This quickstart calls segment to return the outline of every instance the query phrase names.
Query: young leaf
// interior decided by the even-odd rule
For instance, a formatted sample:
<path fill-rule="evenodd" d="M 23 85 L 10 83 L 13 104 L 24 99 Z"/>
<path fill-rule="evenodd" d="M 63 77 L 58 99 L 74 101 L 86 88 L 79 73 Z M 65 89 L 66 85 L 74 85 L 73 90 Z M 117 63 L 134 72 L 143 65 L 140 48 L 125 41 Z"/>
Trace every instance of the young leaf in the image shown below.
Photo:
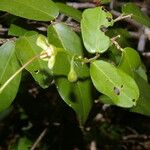
<path fill-rule="evenodd" d="M 150 27 L 150 18 L 143 13 L 134 3 L 128 3 L 124 5 L 123 4 L 122 11 L 124 14 L 133 14 L 132 18 L 138 22 L 146 26 Z"/>
<path fill-rule="evenodd" d="M 137 68 L 138 70 L 138 68 L 141 64 L 141 60 L 139 55 L 138 52 L 133 49 L 129 47 L 125 48 L 124 48 L 122 53 L 122 57 L 119 65 L 118 68 L 122 70 L 131 76 L 134 77 L 134 73 Z"/>
<path fill-rule="evenodd" d="M 135 82 L 130 76 L 126 74 L 122 71 L 116 68 L 112 65 L 111 64 L 101 60 L 99 61 L 95 61 L 91 64 L 90 69 L 91 78 L 94 85 L 98 91 L 106 95 L 112 99 L 113 103 L 117 105 L 117 106 L 126 107 L 131 107 L 137 104 L 136 103 L 136 102 L 139 96 L 139 91 L 138 87 Z"/>
<path fill-rule="evenodd" d="M 103 7 L 96 7 L 98 8 L 94 8 L 86 9 L 83 13 L 81 23 L 81 29 L 84 45 L 88 52 L 92 53 L 96 53 L 97 52 L 102 53 L 106 51 L 109 48 L 110 44 L 110 40 L 108 36 L 107 37 L 103 31 L 101 31 L 101 28 L 107 27 L 113 25 L 113 21 L 112 16 L 109 12 L 105 12 L 102 8 Z"/>
<path fill-rule="evenodd" d="M 82 13 L 78 10 L 72 7 L 62 3 L 56 3 L 57 7 L 58 6 L 60 13 L 62 13 L 68 16 L 73 18 L 75 20 L 79 22 L 81 21 Z"/>
<path fill-rule="evenodd" d="M 15 43 L 13 42 L 8 42 L 6 43 L 0 47 L 0 61 L 1 59 L 0 66 L 0 87 L 17 71 L 20 67 L 20 65 L 17 58 L 15 54 Z M 0 111 L 4 110 L 6 108 L 11 104 L 15 97 L 17 93 L 20 82 L 21 76 L 21 74 L 19 74 L 8 84 L 4 90 L 0 92 Z"/>
<path fill-rule="evenodd" d="M 36 41 L 38 37 L 38 35 L 36 34 L 34 35 L 26 35 L 18 39 L 16 43 L 17 56 L 21 63 L 23 65 L 37 55 L 39 55 L 42 51 L 42 49 L 38 46 L 36 45 Z M 25 69 L 30 72 L 34 79 L 38 82 L 41 87 L 46 88 L 50 85 L 52 79 L 51 78 L 51 72 L 49 68 L 48 67 L 47 62 L 44 61 L 39 58 L 35 59 L 30 65 L 28 65 Z"/>
<path fill-rule="evenodd" d="M 58 9 L 56 5 L 50 0 L 32 0 L 0 0 L 0 10 L 5 11 L 14 15 L 29 19 L 41 21 L 49 21 L 55 19 L 58 15 Z"/>

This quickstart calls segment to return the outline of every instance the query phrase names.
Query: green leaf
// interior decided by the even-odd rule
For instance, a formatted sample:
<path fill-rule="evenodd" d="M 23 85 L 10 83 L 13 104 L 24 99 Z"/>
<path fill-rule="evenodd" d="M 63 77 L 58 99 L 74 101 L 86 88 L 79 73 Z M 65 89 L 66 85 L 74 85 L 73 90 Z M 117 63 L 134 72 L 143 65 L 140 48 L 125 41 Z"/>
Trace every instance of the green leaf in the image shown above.
<path fill-rule="evenodd" d="M 62 3 L 56 3 L 57 7 L 58 6 L 60 13 L 62 13 L 68 16 L 69 17 L 71 17 L 75 20 L 79 22 L 81 21 L 82 14 L 81 11 L 78 10 L 72 7 Z"/>
<path fill-rule="evenodd" d="M 140 64 L 142 65 L 136 70 L 136 73 L 142 77 L 147 83 L 148 79 L 146 72 L 146 66 L 145 68 L 144 64 Z"/>
<path fill-rule="evenodd" d="M 113 103 L 117 105 L 117 106 L 126 107 L 131 107 L 135 105 L 137 100 L 139 96 L 139 91 L 138 87 L 135 82 L 130 76 L 126 74 L 122 71 L 116 68 L 112 65 L 111 64 L 101 60 L 99 61 L 95 61 L 91 64 L 90 69 L 91 78 L 94 85 L 98 91 L 108 96 L 108 97 L 112 99 Z"/>
<path fill-rule="evenodd" d="M 12 24 L 11 25 L 8 31 L 8 35 L 17 36 L 22 36 L 27 32 L 29 31 L 25 29 L 16 25 Z"/>
<path fill-rule="evenodd" d="M 83 49 L 81 42 L 81 40 L 77 34 L 73 31 L 68 26 L 63 23 L 58 23 L 54 25 L 50 25 L 48 28 L 48 37 L 49 43 L 55 46 L 55 47 L 59 47 L 64 49 L 70 53 L 78 55 L 82 55 L 82 50 L 83 52 L 82 47 Z"/>
<path fill-rule="evenodd" d="M 62 98 L 69 106 L 73 108 L 77 115 L 81 124 L 84 124 L 87 118 L 92 105 L 92 103 L 91 98 L 92 100 L 91 93 L 91 84 L 90 80 L 80 81 L 78 81 L 74 83 L 69 82 L 66 78 L 59 78 L 56 82 L 57 88 L 59 93 Z"/>
<path fill-rule="evenodd" d="M 124 5 L 123 4 L 122 11 L 124 14 L 133 14 L 132 18 L 136 21 L 146 26 L 150 27 L 150 18 L 143 13 L 140 9 L 141 8 L 137 7 L 134 3 L 128 3 Z"/>
<path fill-rule="evenodd" d="M 141 64 L 141 60 L 139 55 L 137 51 L 129 47 L 125 48 L 124 48 L 122 53 L 122 57 L 119 65 L 118 68 L 122 70 L 131 76 L 134 77 L 134 73 L 136 70 L 137 69 L 138 69 Z"/>
<path fill-rule="evenodd" d="M 91 95 L 89 82 L 87 79 L 89 76 L 89 69 L 84 63 L 84 65 L 80 62 L 75 61 L 73 62 L 74 70 L 76 73 L 78 79 L 77 82 L 70 82 L 67 78 L 70 70 L 72 57 L 76 55 L 82 56 L 82 46 L 81 41 L 77 34 L 64 24 L 63 23 L 59 23 L 51 26 L 48 29 L 48 35 L 49 43 L 54 45 L 56 47 L 62 48 L 63 50 L 62 52 L 58 52 L 53 70 L 53 74 L 55 75 L 56 86 L 58 87 L 58 91 L 60 94 L 63 100 L 71 107 L 72 107 L 78 116 L 81 123 L 82 125 L 86 120 L 92 105 Z M 82 91 L 82 90 L 84 89 L 84 95 Z"/>
<path fill-rule="evenodd" d="M 56 5 L 50 0 L 32 0 L 0 0 L 0 10 L 5 11 L 6 11 L 11 14 L 21 17 L 34 20 L 43 21 L 49 21 L 55 19 L 58 15 L 58 9 Z"/>
<path fill-rule="evenodd" d="M 150 86 L 147 82 L 147 81 L 144 80 L 140 75 L 136 74 L 135 75 L 135 80 L 139 88 L 140 92 L 140 96 L 138 102 L 137 100 L 137 105 L 131 109 L 131 111 L 139 113 L 150 116 L 150 93 L 149 95 L 150 91 Z"/>
<path fill-rule="evenodd" d="M 9 148 L 9 150 L 29 150 L 29 149 L 32 145 L 32 143 L 29 139 L 25 137 L 21 137 L 17 143 Z"/>
<path fill-rule="evenodd" d="M 101 8 L 103 7 L 96 7 L 98 8 L 94 8 L 86 9 L 83 13 L 81 23 L 81 29 L 84 45 L 88 52 L 92 53 L 96 53 L 97 52 L 102 53 L 106 51 L 109 47 L 110 45 L 110 41 L 109 37 L 105 35 L 105 33 L 101 31 L 101 28 L 106 27 L 113 25 L 112 15 L 108 12 L 106 12 Z"/>
<path fill-rule="evenodd" d="M 18 39 L 16 43 L 17 56 L 21 63 L 23 65 L 37 55 L 39 55 L 42 51 L 42 49 L 36 45 L 36 41 L 38 37 L 38 35 L 37 34 L 33 35 L 29 35 L 31 34 L 29 33 L 24 36 Z M 42 88 L 47 88 L 50 84 L 52 79 L 51 78 L 51 72 L 49 68 L 48 67 L 47 62 L 44 61 L 39 58 L 35 59 L 30 65 L 28 65 L 25 69 L 30 72 L 33 77 L 38 83 Z"/>
<path fill-rule="evenodd" d="M 0 86 L 1 86 L 17 71 L 20 67 L 20 65 L 15 54 L 15 43 L 13 42 L 8 42 L 6 43 L 0 47 L 0 61 Z M 21 74 L 19 74 L 12 80 L 0 94 L 0 111 L 4 110 L 6 108 L 11 104 L 15 97 L 17 93 L 19 87 L 21 76 Z"/>

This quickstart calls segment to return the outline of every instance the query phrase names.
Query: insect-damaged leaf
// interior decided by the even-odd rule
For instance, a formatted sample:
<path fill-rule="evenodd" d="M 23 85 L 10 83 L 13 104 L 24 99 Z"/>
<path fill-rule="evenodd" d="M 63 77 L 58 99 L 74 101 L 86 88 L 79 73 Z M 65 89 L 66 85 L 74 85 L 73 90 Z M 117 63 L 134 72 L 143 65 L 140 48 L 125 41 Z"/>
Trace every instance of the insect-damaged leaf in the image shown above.
<path fill-rule="evenodd" d="M 113 25 L 113 21 L 112 16 L 109 12 L 105 12 L 102 8 L 103 7 L 96 7 L 98 8 L 94 8 L 86 9 L 83 13 L 81 23 L 81 29 L 83 40 L 84 45 L 88 52 L 92 53 L 96 53 L 97 52 L 102 53 L 107 50 L 110 45 L 110 40 L 108 36 L 106 36 L 104 32 L 100 30 L 103 28 Z"/>
<path fill-rule="evenodd" d="M 38 37 L 38 34 L 31 35 L 27 35 L 31 33 L 29 32 L 30 33 L 26 34 L 17 40 L 16 44 L 17 56 L 21 63 L 23 65 L 34 57 L 38 55 L 42 52 L 42 49 L 36 45 L 36 41 Z M 38 83 L 41 87 L 46 88 L 49 86 L 52 80 L 51 76 L 51 72 L 49 68 L 48 67 L 47 62 L 44 61 L 39 58 L 38 58 L 35 60 L 30 64 L 26 67 L 25 68 L 26 70 L 30 72 L 33 77 Z"/>
<path fill-rule="evenodd" d="M 91 64 L 90 69 L 91 78 L 94 85 L 98 91 L 106 95 L 110 98 L 111 98 L 113 103 L 116 105 L 123 107 L 131 107 L 137 104 L 136 103 L 136 102 L 139 96 L 139 90 L 137 85 L 133 79 L 128 75 L 122 71 L 116 68 L 111 64 L 101 60 L 99 61 L 95 61 Z"/>

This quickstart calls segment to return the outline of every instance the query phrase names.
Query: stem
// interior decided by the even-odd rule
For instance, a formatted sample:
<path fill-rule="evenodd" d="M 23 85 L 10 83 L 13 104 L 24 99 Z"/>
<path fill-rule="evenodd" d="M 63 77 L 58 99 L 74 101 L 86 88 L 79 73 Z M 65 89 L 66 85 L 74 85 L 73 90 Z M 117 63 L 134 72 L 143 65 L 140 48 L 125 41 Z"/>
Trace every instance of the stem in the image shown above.
<path fill-rule="evenodd" d="M 123 51 L 123 47 L 122 49 L 121 47 L 117 41 L 115 40 L 118 38 L 120 38 L 120 35 L 116 35 L 118 36 L 111 38 L 111 41 L 116 47 L 118 49 L 121 51 Z"/>
<path fill-rule="evenodd" d="M 131 18 L 133 14 L 125 15 L 122 14 L 113 21 L 116 22 L 127 18 Z"/>
<path fill-rule="evenodd" d="M 45 55 L 45 53 L 44 53 L 37 55 L 32 58 L 28 61 L 20 68 L 5 82 L 1 87 L 0 89 L 0 93 L 4 90 L 9 83 L 18 75 L 21 71 L 31 63 L 38 58 L 43 55 Z"/>
<path fill-rule="evenodd" d="M 99 58 L 100 56 L 99 52 L 98 54 L 97 52 L 95 57 L 94 55 L 94 57 L 89 59 L 87 58 L 82 58 L 78 57 L 75 59 L 79 60 L 84 63 L 89 63 Z"/>

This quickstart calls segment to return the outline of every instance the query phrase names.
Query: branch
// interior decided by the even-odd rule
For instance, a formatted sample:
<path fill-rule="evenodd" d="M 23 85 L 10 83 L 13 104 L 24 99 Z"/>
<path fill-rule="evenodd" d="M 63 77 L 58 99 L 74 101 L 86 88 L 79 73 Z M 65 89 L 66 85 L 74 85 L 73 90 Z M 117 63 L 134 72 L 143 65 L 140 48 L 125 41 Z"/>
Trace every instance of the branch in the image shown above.
<path fill-rule="evenodd" d="M 117 17 L 114 21 L 115 22 L 128 18 L 131 18 L 132 16 L 132 14 L 126 15 L 121 14 L 121 15 Z"/>
<path fill-rule="evenodd" d="M 125 18 L 124 20 L 129 23 L 133 25 L 138 28 L 141 28 L 142 25 L 141 25 L 130 18 Z M 113 10 L 109 11 L 115 16 L 117 17 L 121 16 L 121 13 L 117 11 Z"/>
<path fill-rule="evenodd" d="M 69 2 L 67 2 L 67 5 L 71 6 L 77 9 L 91 8 L 96 6 L 96 4 L 87 2 L 85 3 Z"/>
<path fill-rule="evenodd" d="M 117 41 L 116 41 L 119 37 L 120 39 L 120 35 L 116 35 L 118 36 L 111 38 L 111 41 L 116 47 L 118 49 L 121 51 L 123 51 L 123 47 L 122 49 L 121 47 Z"/>

